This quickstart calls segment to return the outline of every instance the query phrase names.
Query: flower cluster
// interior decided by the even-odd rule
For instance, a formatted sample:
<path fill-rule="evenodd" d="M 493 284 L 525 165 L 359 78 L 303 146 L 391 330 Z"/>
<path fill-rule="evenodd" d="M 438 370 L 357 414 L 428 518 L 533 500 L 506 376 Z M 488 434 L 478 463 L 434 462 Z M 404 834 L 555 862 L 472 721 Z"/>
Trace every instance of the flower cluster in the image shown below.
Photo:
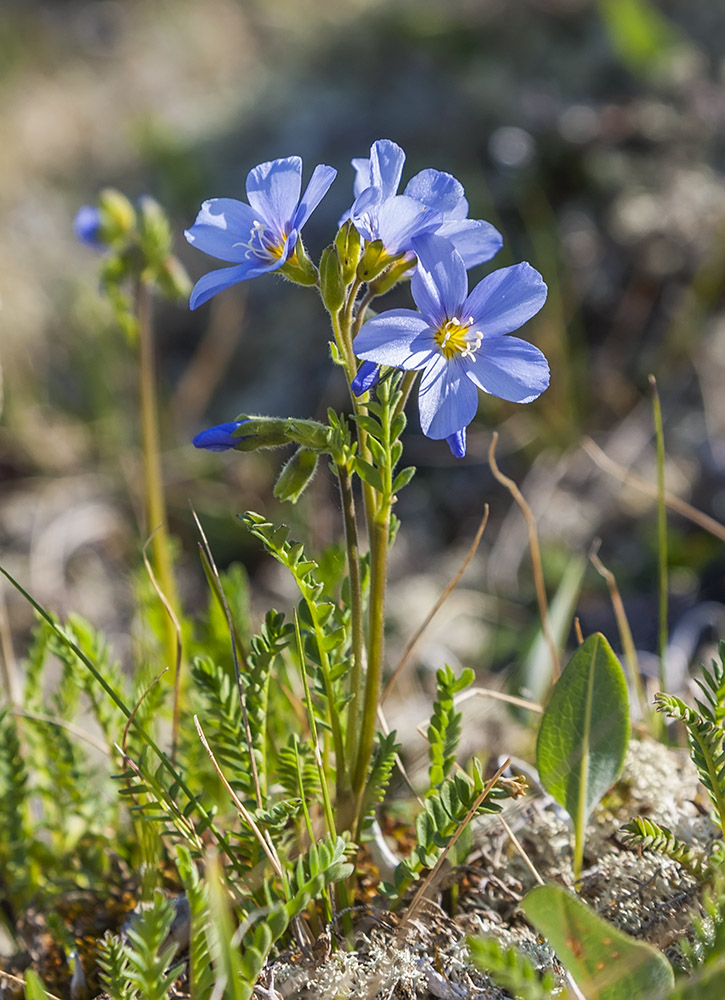
<path fill-rule="evenodd" d="M 502 246 L 502 236 L 488 221 L 468 219 L 469 207 L 462 186 L 452 175 L 429 168 L 416 174 L 398 194 L 406 154 L 391 140 L 379 140 L 372 145 L 368 159 L 354 159 L 354 202 L 340 221 L 340 226 L 353 226 L 363 247 L 355 292 L 370 273 L 360 269 L 370 252 L 375 249 L 375 276 L 388 270 L 396 279 L 411 275 L 411 292 L 417 308 L 387 310 L 357 325 L 352 350 L 361 363 L 350 374 L 352 391 L 360 396 L 372 389 L 386 367 L 421 372 L 418 397 L 421 428 L 430 439 L 445 439 L 456 457 L 465 455 L 467 428 L 477 412 L 477 389 L 509 401 L 525 403 L 536 399 L 549 384 L 549 368 L 543 353 L 527 342 L 510 335 L 540 310 L 547 296 L 541 275 L 526 262 L 494 271 L 468 292 L 467 269 L 492 259 Z M 205 202 L 193 226 L 185 234 L 190 243 L 211 255 L 234 264 L 202 276 L 191 294 L 192 309 L 234 284 L 274 270 L 303 284 L 320 284 L 318 272 L 306 257 L 300 233 L 337 174 L 333 167 L 318 164 L 301 198 L 302 163 L 299 157 L 289 157 L 257 165 L 247 176 L 247 203 L 223 197 Z M 239 423 L 222 425 L 223 433 L 206 432 L 195 439 L 196 446 L 221 450 L 238 446 Z"/>

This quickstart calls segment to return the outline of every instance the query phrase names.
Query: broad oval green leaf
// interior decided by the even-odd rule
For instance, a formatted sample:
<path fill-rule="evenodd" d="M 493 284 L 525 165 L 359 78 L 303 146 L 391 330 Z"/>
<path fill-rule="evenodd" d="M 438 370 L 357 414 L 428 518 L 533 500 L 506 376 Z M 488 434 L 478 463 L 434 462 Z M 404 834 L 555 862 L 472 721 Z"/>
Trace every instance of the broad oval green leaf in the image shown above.
<path fill-rule="evenodd" d="M 591 811 L 621 772 L 631 731 L 627 685 L 623 669 L 604 636 L 597 632 L 582 643 L 567 664 L 554 687 L 543 714 L 537 741 L 537 765 L 543 786 L 567 811 L 572 818 L 575 834 L 575 874 L 580 875 L 585 824 Z"/>
<path fill-rule="evenodd" d="M 658 1000 L 668 995 L 675 983 L 672 968 L 664 956 L 652 946 L 636 940 L 608 923 L 567 890 L 549 885 L 536 887 L 524 897 L 521 907 L 529 920 L 547 940 L 587 1000 Z"/>

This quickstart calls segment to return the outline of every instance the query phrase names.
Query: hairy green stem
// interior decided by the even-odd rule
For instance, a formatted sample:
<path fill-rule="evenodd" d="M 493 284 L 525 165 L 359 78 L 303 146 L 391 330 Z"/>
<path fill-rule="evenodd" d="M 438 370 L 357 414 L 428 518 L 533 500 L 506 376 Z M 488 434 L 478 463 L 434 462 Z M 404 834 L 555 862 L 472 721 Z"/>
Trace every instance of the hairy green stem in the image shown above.
<path fill-rule="evenodd" d="M 371 547 L 370 589 L 368 635 L 368 657 L 360 738 L 352 782 L 355 800 L 356 822 L 359 816 L 374 738 L 382 674 L 384 645 L 385 598 L 387 569 L 387 557 L 390 528 L 390 504 L 388 499 L 375 517 Z"/>
<path fill-rule="evenodd" d="M 348 772 L 354 767 L 357 744 L 359 701 L 361 687 L 364 652 L 364 635 L 362 585 L 360 569 L 360 558 L 354 498 L 350 474 L 346 466 L 338 466 L 337 471 L 341 497 L 347 554 L 352 634 L 352 646 L 353 660 L 350 677 L 348 715 L 345 750 Z"/>
<path fill-rule="evenodd" d="M 153 535 L 151 542 L 152 561 L 160 587 L 171 608 L 178 612 L 179 604 L 170 551 L 160 454 L 160 443 L 158 423 L 158 407 L 156 393 L 156 370 L 152 322 L 152 292 L 148 283 L 139 279 L 136 289 L 136 306 L 138 325 L 141 428 L 145 487 L 146 534 Z M 176 664 L 177 636 L 173 621 L 168 616 L 166 628 L 166 659 L 169 664 Z M 177 667 L 175 671 L 175 707 L 178 703 L 180 671 Z"/>

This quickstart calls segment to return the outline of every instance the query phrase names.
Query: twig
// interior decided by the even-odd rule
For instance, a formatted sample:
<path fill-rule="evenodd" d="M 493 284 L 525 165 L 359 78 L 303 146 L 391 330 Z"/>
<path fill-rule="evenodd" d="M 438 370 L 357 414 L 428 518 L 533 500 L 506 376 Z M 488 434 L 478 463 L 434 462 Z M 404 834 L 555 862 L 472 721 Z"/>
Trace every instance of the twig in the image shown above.
<path fill-rule="evenodd" d="M 106 755 L 110 755 L 108 747 L 97 740 L 86 731 L 70 722 L 50 715 L 13 707 L 10 710 L 12 714 L 18 717 L 25 718 L 57 726 L 65 729 L 80 739 L 85 741 Z"/>
<path fill-rule="evenodd" d="M 206 536 L 195 510 L 190 503 L 191 512 L 201 539 L 200 548 L 207 562 L 218 588 L 218 593 L 226 619 L 231 641 L 232 655 L 248 751 L 257 807 L 261 809 L 263 804 L 251 730 L 247 709 L 245 692 L 242 680 L 237 649 L 237 638 L 231 611 L 222 584 L 221 579 Z"/>
<path fill-rule="evenodd" d="M 658 498 L 657 487 L 610 458 L 590 437 L 584 437 L 581 441 L 582 448 L 597 466 L 625 484 L 633 487 L 654 501 Z M 665 491 L 664 502 L 669 509 L 677 513 L 725 543 L 725 526 L 672 493 Z"/>
<path fill-rule="evenodd" d="M 543 632 L 550 651 L 552 663 L 552 677 L 557 678 L 560 672 L 559 658 L 549 616 L 536 523 L 532 511 L 515 482 L 500 471 L 495 458 L 495 451 L 498 440 L 498 433 L 494 431 L 488 457 L 491 469 L 495 478 L 508 489 L 521 510 L 526 523 L 535 584 Z"/>
<path fill-rule="evenodd" d="M 603 564 L 598 554 L 602 539 L 597 538 L 593 541 L 589 556 L 590 560 L 599 574 L 603 577 L 607 584 L 613 609 L 617 623 L 622 648 L 629 671 L 631 680 L 639 702 L 642 718 L 648 722 L 648 729 L 652 729 L 649 710 L 641 678 L 635 645 L 622 599 L 620 595 L 614 574 Z"/>
<path fill-rule="evenodd" d="M 492 689 L 475 687 L 454 696 L 453 702 L 456 707 L 470 698 L 475 697 L 483 697 L 501 701 L 524 709 L 539 714 L 543 714 L 543 706 L 535 702 Z"/>
<path fill-rule="evenodd" d="M 25 979 L 14 975 L 0 969 L 0 974 L 9 980 L 20 985 L 25 986 L 27 985 Z M 61 1000 L 56 995 L 50 992 L 44 987 L 45 995 L 52 1000 Z"/>
<path fill-rule="evenodd" d="M 489 515 L 489 507 L 486 503 L 482 518 L 473 541 L 458 571 L 443 591 L 422 623 L 407 643 L 402 656 L 385 687 L 380 700 L 380 704 L 384 703 L 401 672 L 407 663 L 415 647 L 437 613 L 461 579 L 477 550 L 487 523 Z"/>
<path fill-rule="evenodd" d="M 402 918 L 398 930 L 399 935 L 420 905 L 425 893 L 438 874 L 448 854 L 483 802 L 488 796 L 498 780 L 510 764 L 510 758 L 507 758 L 497 771 L 484 787 L 472 805 L 451 839 L 443 850 L 435 865 L 423 879 L 408 908 Z"/>
<path fill-rule="evenodd" d="M 179 700 L 181 675 L 182 645 L 182 636 L 180 623 L 168 596 L 164 594 L 156 578 L 148 556 L 148 548 L 154 536 L 158 530 L 158 526 L 147 539 L 142 551 L 145 568 L 154 589 L 173 625 L 176 635 L 176 652 L 174 682 L 173 717 L 172 728 L 171 757 L 172 763 L 176 763 L 176 754 L 178 742 L 179 716 L 180 706 Z"/>
<path fill-rule="evenodd" d="M 239 798 L 219 766 L 203 731 L 197 715 L 193 717 L 199 738 L 211 761 L 213 766 L 244 821 L 248 824 L 268 858 L 275 872 L 285 886 L 287 881 L 276 851 L 264 835 L 249 812 Z"/>
<path fill-rule="evenodd" d="M 655 377 L 650 373 L 649 380 L 652 398 L 657 461 L 658 565 L 659 591 L 659 639 L 658 643 L 660 688 L 664 691 L 666 682 L 666 668 L 665 663 L 668 641 L 668 581 L 667 528 L 665 494 L 665 452 L 662 410 Z"/>
<path fill-rule="evenodd" d="M 539 885 L 545 885 L 544 881 L 518 839 L 504 818 L 502 814 L 499 814 L 498 818 L 504 828 L 514 847 L 519 854 L 529 870 Z"/>

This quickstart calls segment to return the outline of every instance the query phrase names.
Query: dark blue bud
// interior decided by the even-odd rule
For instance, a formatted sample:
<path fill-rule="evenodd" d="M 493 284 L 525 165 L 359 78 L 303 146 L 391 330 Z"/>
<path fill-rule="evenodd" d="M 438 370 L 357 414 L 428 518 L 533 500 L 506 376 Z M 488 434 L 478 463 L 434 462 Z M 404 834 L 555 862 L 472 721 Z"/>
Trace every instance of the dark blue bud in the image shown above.
<path fill-rule="evenodd" d="M 102 249 L 104 244 L 100 237 L 101 223 L 101 215 L 98 208 L 88 205 L 83 205 L 77 212 L 73 222 L 74 233 L 79 241 L 95 249 Z"/>
<path fill-rule="evenodd" d="M 452 454 L 457 458 L 462 458 L 466 455 L 467 433 L 467 428 L 465 427 L 460 430 L 446 437 L 446 441 L 448 444 Z"/>
<path fill-rule="evenodd" d="M 357 397 L 373 388 L 380 381 L 381 375 L 380 367 L 376 362 L 364 360 L 361 364 L 356 375 L 351 384 L 352 391 Z"/>
<path fill-rule="evenodd" d="M 246 421 L 234 421 L 216 425 L 201 432 L 193 438 L 193 445 L 197 448 L 218 452 L 233 449 L 245 438 L 241 436 L 235 436 L 234 432 Z"/>

